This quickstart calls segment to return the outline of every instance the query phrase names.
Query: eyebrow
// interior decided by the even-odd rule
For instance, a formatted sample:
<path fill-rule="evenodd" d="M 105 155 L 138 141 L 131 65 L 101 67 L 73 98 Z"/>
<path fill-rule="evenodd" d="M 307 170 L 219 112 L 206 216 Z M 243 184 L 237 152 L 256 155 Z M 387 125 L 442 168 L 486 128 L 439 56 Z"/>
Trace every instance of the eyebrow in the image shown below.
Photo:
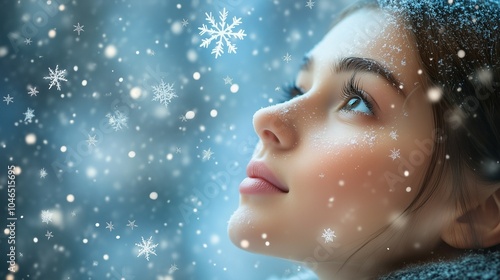
<path fill-rule="evenodd" d="M 396 91 L 406 97 L 406 95 L 401 87 L 402 83 L 392 74 L 392 72 L 379 62 L 373 59 L 368 58 L 356 57 L 346 57 L 340 59 L 333 64 L 333 71 L 336 73 L 353 71 L 356 72 L 365 72 L 374 74 L 379 75 L 387 81 Z M 304 71 L 309 71 L 313 62 L 313 58 L 309 55 L 305 55 L 300 69 Z"/>

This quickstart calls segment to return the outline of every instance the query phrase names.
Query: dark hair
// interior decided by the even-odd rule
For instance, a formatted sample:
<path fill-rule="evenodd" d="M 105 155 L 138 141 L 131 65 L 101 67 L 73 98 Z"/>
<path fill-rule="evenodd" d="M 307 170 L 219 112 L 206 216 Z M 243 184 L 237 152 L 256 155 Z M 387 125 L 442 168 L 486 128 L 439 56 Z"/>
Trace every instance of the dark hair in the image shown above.
<path fill-rule="evenodd" d="M 466 174 L 473 174 L 473 179 L 486 185 L 500 183 L 500 112 L 495 111 L 500 109 L 500 1 L 436 0 L 382 0 L 378 1 L 360 1 L 347 10 L 341 18 L 361 8 L 376 8 L 395 16 L 403 25 L 408 34 L 416 44 L 425 80 L 426 90 L 437 86 L 442 92 L 441 99 L 433 104 L 434 124 L 438 133 L 428 169 L 415 200 L 407 207 L 405 214 L 417 211 L 427 202 L 439 185 L 443 172 L 450 171 L 452 179 L 452 199 L 457 202 L 457 209 L 465 209 L 466 202 L 470 197 L 470 187 L 466 185 Z M 388 226 L 379 231 L 372 239 L 358 248 L 357 252 L 378 236 L 392 227 Z M 479 248 L 481 243 L 472 229 L 471 241 Z M 464 219 L 472 219 L 466 215 Z"/>

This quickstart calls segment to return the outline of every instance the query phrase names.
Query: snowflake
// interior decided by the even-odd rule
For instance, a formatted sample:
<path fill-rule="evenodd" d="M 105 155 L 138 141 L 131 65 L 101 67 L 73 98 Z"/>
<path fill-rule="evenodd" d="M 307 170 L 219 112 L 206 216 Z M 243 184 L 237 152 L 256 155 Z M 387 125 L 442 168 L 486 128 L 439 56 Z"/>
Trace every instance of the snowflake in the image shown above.
<path fill-rule="evenodd" d="M 27 45 L 31 45 L 32 41 L 31 38 L 25 38 L 24 43 Z"/>
<path fill-rule="evenodd" d="M 113 226 L 112 221 L 108 222 L 106 222 L 107 226 L 105 227 L 111 231 L 114 229 L 114 224 Z"/>
<path fill-rule="evenodd" d="M 61 88 L 60 81 L 67 81 L 66 77 L 65 79 L 66 71 L 65 69 L 64 69 L 60 71 L 58 68 L 58 65 L 56 65 L 55 71 L 53 70 L 49 67 L 49 76 L 44 77 L 43 79 L 47 79 L 50 80 L 49 90 L 51 87 L 55 85 L 60 92 Z"/>
<path fill-rule="evenodd" d="M 189 21 L 185 19 L 183 19 L 181 23 L 182 27 L 186 27 L 189 23 Z"/>
<path fill-rule="evenodd" d="M 292 59 L 291 55 L 287 52 L 285 56 L 283 56 L 283 61 L 286 61 L 284 62 L 289 63 Z"/>
<path fill-rule="evenodd" d="M 37 96 L 37 92 L 38 93 L 40 92 L 35 88 L 37 87 L 32 88 L 34 87 L 29 87 L 28 91 L 29 89 L 28 94 L 31 96 Z"/>
<path fill-rule="evenodd" d="M 323 238 L 325 239 L 325 243 L 333 242 L 333 238 L 336 237 L 334 230 L 333 232 L 329 227 L 328 229 L 324 229 L 324 231 L 322 235 L 322 239 Z"/>
<path fill-rule="evenodd" d="M 10 96 L 10 94 L 6 95 L 8 96 L 3 96 L 3 101 L 7 103 L 8 106 L 10 104 L 8 103 L 13 103 L 14 101 L 13 102 L 13 97 Z"/>
<path fill-rule="evenodd" d="M 92 146 L 96 146 L 97 141 L 98 142 L 95 138 L 96 138 L 96 135 L 93 136 L 89 135 L 88 134 L 88 139 L 86 141 L 89 147 Z"/>
<path fill-rule="evenodd" d="M 181 115 L 180 117 L 179 115 L 179 119 L 182 121 L 180 122 L 187 122 L 187 117 L 185 115 Z"/>
<path fill-rule="evenodd" d="M 170 274 L 171 274 L 177 270 L 178 270 L 178 268 L 176 264 L 172 264 L 169 269 L 168 272 Z"/>
<path fill-rule="evenodd" d="M 391 131 L 389 134 L 389 136 L 394 140 L 398 140 L 396 139 L 400 136 L 397 134 L 397 131 Z"/>
<path fill-rule="evenodd" d="M 181 153 L 181 148 L 177 147 L 175 149 L 175 153 Z"/>
<path fill-rule="evenodd" d="M 394 147 L 390 152 L 392 153 L 388 156 L 394 160 L 397 158 L 400 158 L 400 152 L 399 148 L 397 151 Z"/>
<path fill-rule="evenodd" d="M 150 254 L 154 254 L 156 256 L 155 248 L 159 245 L 157 244 L 153 244 L 152 240 L 152 236 L 149 236 L 151 237 L 147 240 L 144 240 L 143 236 L 142 238 L 141 236 L 142 242 L 140 243 L 135 243 L 135 245 L 139 247 L 139 253 L 137 257 L 144 255 L 147 261 L 149 261 Z"/>
<path fill-rule="evenodd" d="M 160 101 L 158 102 L 166 107 L 170 104 L 172 99 L 176 97 L 177 97 L 173 88 L 174 84 L 170 84 L 170 83 L 166 84 L 162 79 L 159 84 L 156 86 L 152 86 L 154 95 L 152 101 Z"/>
<path fill-rule="evenodd" d="M 79 37 L 80 33 L 80 32 L 84 32 L 83 27 L 85 26 L 83 25 L 80 26 L 80 25 L 78 22 L 77 25 L 72 25 L 76 28 L 72 31 L 76 31 L 78 34 Z"/>
<path fill-rule="evenodd" d="M 205 160 L 210 160 L 211 156 L 214 154 L 211 150 L 211 148 L 207 149 L 209 150 L 203 150 L 202 155 L 202 159 Z"/>
<path fill-rule="evenodd" d="M 127 127 L 127 125 L 128 117 L 124 114 L 118 110 L 115 110 L 114 114 L 109 113 L 105 116 L 108 118 L 108 122 L 115 131 L 123 130 L 122 129 Z"/>
<path fill-rule="evenodd" d="M 24 122 L 28 122 L 30 123 L 32 122 L 32 118 L 35 117 L 34 112 L 34 110 L 28 107 L 26 112 L 22 114 L 26 115 L 25 116 Z"/>
<path fill-rule="evenodd" d="M 241 24 L 241 18 L 233 17 L 232 24 L 227 24 L 226 21 L 228 15 L 228 11 L 224 8 L 222 12 L 219 12 L 220 23 L 216 23 L 214 16 L 210 13 L 205 13 L 207 21 L 211 24 L 211 28 L 204 24 L 198 28 L 200 31 L 199 35 L 203 35 L 206 33 L 211 37 L 203 39 L 200 47 L 208 48 L 212 41 L 217 39 L 217 41 L 214 48 L 212 49 L 211 54 L 215 54 L 216 59 L 224 53 L 223 47 L 225 42 L 227 46 L 228 53 L 236 53 L 236 46 L 229 40 L 232 38 L 243 40 L 246 35 L 242 29 L 237 32 L 233 32 L 233 29 L 237 26 Z"/>
<path fill-rule="evenodd" d="M 52 222 L 52 219 L 53 213 L 52 213 L 48 210 L 42 210 L 41 216 L 42 222 L 47 223 Z"/>
<path fill-rule="evenodd" d="M 128 220 L 128 222 L 126 226 L 131 228 L 133 231 L 134 227 L 138 227 L 139 226 L 135 225 L 135 220 L 133 221 Z"/>
<path fill-rule="evenodd" d="M 48 174 L 44 168 L 41 168 L 39 172 L 40 178 L 42 178 L 42 179 L 46 177 Z"/>
<path fill-rule="evenodd" d="M 233 85 L 232 84 L 233 79 L 228 76 L 227 76 L 223 79 L 224 81 L 225 86 L 227 84 Z"/>
<path fill-rule="evenodd" d="M 307 8 L 312 9 L 315 3 L 314 1 L 310 0 L 308 0 L 306 3 L 306 7 L 309 7 Z"/>
<path fill-rule="evenodd" d="M 47 229 L 47 233 L 44 235 L 46 236 L 48 240 L 52 237 L 54 237 L 52 234 L 52 232 L 49 232 Z"/>

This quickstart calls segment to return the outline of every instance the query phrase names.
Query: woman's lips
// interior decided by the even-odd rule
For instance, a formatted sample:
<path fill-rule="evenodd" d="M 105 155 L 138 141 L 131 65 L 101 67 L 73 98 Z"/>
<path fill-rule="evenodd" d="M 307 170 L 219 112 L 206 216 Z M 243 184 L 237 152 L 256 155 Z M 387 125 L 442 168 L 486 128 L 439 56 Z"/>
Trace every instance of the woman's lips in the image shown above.
<path fill-rule="evenodd" d="M 279 182 L 279 181 L 263 162 L 255 161 L 251 161 L 247 167 L 247 176 L 241 183 L 239 189 L 241 194 L 253 194 L 276 193 L 288 193 L 288 188 Z"/>

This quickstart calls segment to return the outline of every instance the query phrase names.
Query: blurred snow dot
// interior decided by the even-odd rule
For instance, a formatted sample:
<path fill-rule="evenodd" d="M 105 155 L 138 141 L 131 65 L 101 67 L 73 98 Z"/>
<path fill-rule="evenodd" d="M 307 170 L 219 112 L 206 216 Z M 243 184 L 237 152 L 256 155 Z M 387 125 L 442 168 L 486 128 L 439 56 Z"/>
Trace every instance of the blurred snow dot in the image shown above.
<path fill-rule="evenodd" d="M 118 240 L 121 238 L 120 235 L 117 235 L 115 238 Z"/>
<path fill-rule="evenodd" d="M 438 87 L 431 87 L 427 92 L 427 96 L 429 100 L 429 101 L 434 103 L 439 101 L 441 98 L 443 94 L 442 90 Z"/>
<path fill-rule="evenodd" d="M 130 158 L 134 158 L 136 155 L 135 151 L 130 151 L 128 154 L 128 155 Z"/>
<path fill-rule="evenodd" d="M 263 238 L 261 239 L 266 239 L 267 238 L 267 234 L 266 233 L 262 233 L 261 237 Z"/>
<path fill-rule="evenodd" d="M 108 254 L 104 254 L 103 257 L 104 260 L 109 260 L 109 255 Z"/>
<path fill-rule="evenodd" d="M 140 51 L 138 50 L 134 53 L 137 55 L 141 54 L 140 53 Z"/>
<path fill-rule="evenodd" d="M 195 80 L 199 80 L 201 76 L 202 75 L 198 72 L 194 72 L 193 75 L 193 79 Z"/>
<path fill-rule="evenodd" d="M 188 113 L 187 111 L 185 115 L 186 119 L 187 119 L 189 120 L 194 118 L 195 116 L 195 112 L 193 111 L 188 111 Z"/>
<path fill-rule="evenodd" d="M 411 187 L 407 187 L 406 190 L 406 192 L 411 192 Z"/>
<path fill-rule="evenodd" d="M 66 198 L 67 201 L 71 203 L 74 202 L 75 198 L 73 194 L 68 194 Z"/>
<path fill-rule="evenodd" d="M 214 235 L 211 236 L 210 240 L 213 245 L 215 245 L 219 243 L 220 242 L 220 238 L 219 236 L 214 234 Z"/>
<path fill-rule="evenodd" d="M 407 177 L 409 176 L 409 171 L 407 170 L 404 171 L 404 176 Z"/>
<path fill-rule="evenodd" d="M 270 242 L 268 241 L 266 241 L 265 244 L 266 246 L 270 246 Z"/>
<path fill-rule="evenodd" d="M 86 86 L 87 84 L 87 80 L 82 80 L 82 84 L 81 82 L 82 86 Z"/>
<path fill-rule="evenodd" d="M 85 244 L 89 243 L 88 242 L 88 239 L 86 238 L 85 238 L 81 241 Z"/>
<path fill-rule="evenodd" d="M 65 152 L 67 151 L 67 147 L 65 146 L 61 146 L 60 149 L 60 151 L 64 153 Z"/>
<path fill-rule="evenodd" d="M 55 38 L 56 34 L 56 31 L 54 29 L 50 29 L 52 30 L 49 30 L 48 34 L 49 38 Z"/>
<path fill-rule="evenodd" d="M 345 182 L 343 180 L 339 180 L 339 186 L 341 186 L 341 187 L 345 185 Z"/>
<path fill-rule="evenodd" d="M 23 172 L 22 171 L 21 167 L 17 166 L 14 168 L 14 173 L 15 175 L 19 175 Z"/>
<path fill-rule="evenodd" d="M 168 160 L 172 160 L 173 159 L 173 155 L 170 153 L 166 155 L 166 159 Z"/>
<path fill-rule="evenodd" d="M 95 227 L 99 227 L 101 225 L 99 223 L 95 223 Z"/>
<path fill-rule="evenodd" d="M 28 145 L 32 145 L 35 144 L 37 139 L 36 140 L 36 135 L 34 133 L 30 133 L 26 135 L 25 140 Z"/>
<path fill-rule="evenodd" d="M 422 69 L 420 69 L 417 71 L 418 75 L 422 75 L 423 72 Z"/>
<path fill-rule="evenodd" d="M 457 54 L 459 58 L 464 58 L 465 56 L 465 51 L 463 50 L 459 50 Z"/>
<path fill-rule="evenodd" d="M 218 114 L 217 110 L 214 109 L 210 111 L 210 116 L 212 117 L 216 117 Z"/>
<path fill-rule="evenodd" d="M 249 246 L 249 241 L 244 239 L 240 241 L 240 246 L 243 248 L 248 248 Z"/>
<path fill-rule="evenodd" d="M 189 49 L 187 53 L 187 57 L 188 61 L 193 62 L 195 62 L 196 61 L 198 56 L 197 52 L 192 49 Z"/>
<path fill-rule="evenodd" d="M 0 46 L 0 57 L 3 57 L 7 55 L 8 53 L 8 48 L 4 46 Z"/>
<path fill-rule="evenodd" d="M 123 77 L 120 77 L 118 80 L 120 83 L 123 82 Z"/>
<path fill-rule="evenodd" d="M 97 169 L 96 169 L 93 167 L 88 167 L 86 171 L 86 174 L 88 178 L 92 178 L 96 177 L 97 173 Z"/>
<path fill-rule="evenodd" d="M 232 84 L 230 88 L 230 91 L 233 93 L 237 93 L 239 90 L 239 85 L 237 84 Z"/>
<path fill-rule="evenodd" d="M 73 68 L 73 71 L 77 72 L 78 70 L 78 66 L 75 65 Z"/>
<path fill-rule="evenodd" d="M 182 7 L 183 6 L 179 3 L 176 5 L 177 9 L 181 9 Z"/>
<path fill-rule="evenodd" d="M 65 6 L 66 5 L 63 4 L 59 5 L 58 9 L 59 7 L 59 11 L 64 11 L 65 10 Z"/>
<path fill-rule="evenodd" d="M 150 199 L 152 200 L 156 200 L 158 197 L 158 193 L 156 192 L 151 192 L 149 196 Z"/>
<path fill-rule="evenodd" d="M 171 29 L 172 33 L 177 35 L 181 33 L 182 31 L 182 26 L 181 22 L 177 21 L 176 21 L 171 25 Z"/>
<path fill-rule="evenodd" d="M 34 243 L 37 243 L 38 242 L 38 238 L 36 237 L 34 237 L 33 240 Z"/>
<path fill-rule="evenodd" d="M 203 132 L 207 129 L 206 128 L 204 125 L 200 125 L 199 129 L 202 133 Z"/>
<path fill-rule="evenodd" d="M 130 95 L 132 99 L 139 99 L 141 97 L 142 93 L 141 88 L 137 87 L 133 87 L 130 91 Z"/>
<path fill-rule="evenodd" d="M 108 45 L 105 49 L 104 53 L 107 58 L 112 58 L 116 56 L 117 52 L 117 48 L 113 45 Z"/>

